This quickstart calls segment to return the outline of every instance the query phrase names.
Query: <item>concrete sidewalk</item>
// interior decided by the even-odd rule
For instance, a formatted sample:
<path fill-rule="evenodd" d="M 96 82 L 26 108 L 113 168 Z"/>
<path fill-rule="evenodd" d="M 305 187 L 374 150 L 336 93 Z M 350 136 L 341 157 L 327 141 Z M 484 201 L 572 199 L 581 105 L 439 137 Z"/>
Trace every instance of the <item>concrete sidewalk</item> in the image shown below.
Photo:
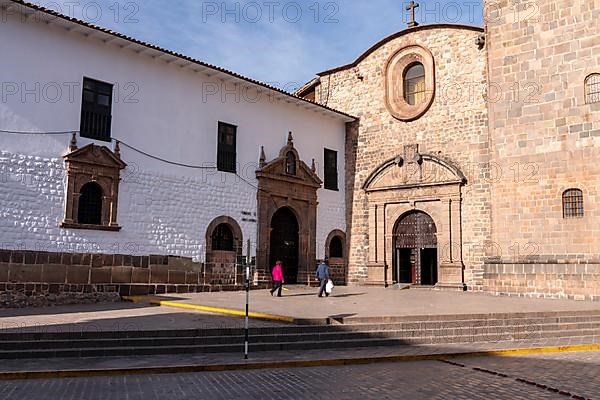
<path fill-rule="evenodd" d="M 396 316 L 449 315 L 569 311 L 600 310 L 600 302 L 580 302 L 568 300 L 535 299 L 508 297 L 500 297 L 468 292 L 452 292 L 421 289 L 398 290 L 368 287 L 336 287 L 333 295 L 327 298 L 318 298 L 316 289 L 303 286 L 289 286 L 282 298 L 271 297 L 268 290 L 251 292 L 250 311 L 276 315 L 290 316 L 299 319 L 322 319 L 339 317 L 348 318 L 356 318 Z M 244 310 L 245 300 L 245 293 L 239 292 L 219 293 L 207 293 L 168 295 L 169 300 L 179 303 Z"/>
<path fill-rule="evenodd" d="M 190 310 L 154 306 L 146 303 L 121 302 L 117 303 L 86 305 L 78 305 L 33 309 L 20 309 L 0 310 L 0 333 L 33 332 L 51 333 L 56 332 L 89 332 L 100 331 L 181 330 L 207 328 L 241 328 L 244 324 L 243 319 L 234 317 L 202 313 Z M 283 323 L 253 320 L 253 326 L 257 327 L 270 326 L 279 326 Z"/>
<path fill-rule="evenodd" d="M 478 314 L 600 310 L 600 303 L 574 301 L 497 297 L 481 294 L 457 292 L 444 292 L 422 289 L 397 290 L 367 287 L 336 287 L 333 296 L 326 298 L 317 298 L 315 289 L 302 286 L 290 286 L 282 298 L 271 297 L 268 290 L 252 291 L 250 299 L 250 311 L 290 317 L 298 319 L 316 319 L 324 323 L 326 319 L 405 316 Z M 32 309 L 0 310 L 0 333 L 29 332 L 67 332 L 159 330 L 173 330 L 207 328 L 242 328 L 244 324 L 243 318 L 188 309 L 155 306 L 144 301 L 139 303 L 128 302 Z M 242 311 L 245 307 L 245 292 L 218 292 L 195 294 L 174 294 L 157 298 L 190 305 L 201 305 Z M 251 324 L 255 327 L 281 326 L 284 322 L 253 319 Z"/>

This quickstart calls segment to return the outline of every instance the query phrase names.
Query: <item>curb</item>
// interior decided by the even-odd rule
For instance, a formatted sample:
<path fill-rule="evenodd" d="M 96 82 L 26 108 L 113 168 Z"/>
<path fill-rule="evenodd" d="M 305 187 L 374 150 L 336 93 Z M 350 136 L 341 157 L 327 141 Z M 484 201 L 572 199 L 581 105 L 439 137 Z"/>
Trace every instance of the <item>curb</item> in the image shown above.
<path fill-rule="evenodd" d="M 163 306 L 194 310 L 226 315 L 245 317 L 245 311 L 216 307 L 191 304 L 153 299 L 148 297 L 140 296 L 127 296 L 122 298 L 133 303 L 146 301 L 153 305 Z M 248 316 L 254 319 L 282 322 L 296 324 L 322 323 L 326 324 L 328 319 L 316 320 L 299 319 L 288 316 L 275 315 L 263 313 L 250 312 Z"/>
<path fill-rule="evenodd" d="M 0 372 L 0 381 L 17 380 L 29 380 L 67 378 L 100 377 L 137 375 L 212 372 L 243 370 L 273 369 L 361 365 L 380 363 L 391 363 L 433 360 L 442 360 L 472 357 L 512 356 L 582 351 L 600 351 L 600 344 L 586 345 L 564 346 L 486 351 L 448 353 L 416 355 L 405 355 L 374 357 L 364 357 L 340 359 L 303 360 L 252 362 L 225 364 L 203 365 L 192 365 L 153 367 L 104 369 L 74 370 Z"/>

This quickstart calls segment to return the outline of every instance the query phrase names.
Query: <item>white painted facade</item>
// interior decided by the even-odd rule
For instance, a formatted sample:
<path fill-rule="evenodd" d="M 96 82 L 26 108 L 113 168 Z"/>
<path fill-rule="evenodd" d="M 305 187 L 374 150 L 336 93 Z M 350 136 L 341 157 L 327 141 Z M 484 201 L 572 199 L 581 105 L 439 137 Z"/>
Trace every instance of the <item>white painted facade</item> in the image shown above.
<path fill-rule="evenodd" d="M 244 243 L 251 239 L 253 256 L 256 243 L 256 223 L 242 220 L 255 218 L 256 206 L 255 172 L 262 144 L 269 162 L 286 143 L 288 131 L 293 131 L 295 145 L 303 161 L 310 165 L 312 159 L 316 159 L 318 175 L 323 178 L 323 153 L 325 148 L 338 151 L 339 191 L 320 189 L 318 193 L 317 257 L 323 257 L 326 237 L 334 229 L 346 230 L 345 215 L 344 148 L 347 117 L 238 79 L 223 82 L 224 74 L 204 68 L 199 72 L 172 56 L 156 57 L 156 50 L 138 52 L 141 46 L 121 47 L 122 40 L 104 42 L 105 35 L 84 35 L 90 28 L 69 31 L 60 23 L 47 24 L 35 16 L 25 19 L 16 12 L 5 13 L 0 24 L 0 41 L 2 96 L 0 100 L 0 130 L 39 132 L 79 130 L 82 80 L 86 77 L 114 84 L 115 89 L 112 110 L 112 137 L 150 154 L 175 162 L 204 166 L 215 166 L 217 155 L 217 126 L 219 121 L 237 125 L 237 147 L 238 171 L 250 184 L 232 174 L 170 165 L 138 153 L 122 145 L 121 158 L 129 165 L 121 174 L 117 222 L 123 229 L 119 232 L 63 229 L 59 226 L 64 217 L 66 184 L 65 166 L 62 158 L 67 152 L 71 135 L 21 135 L 0 133 L 0 249 L 113 253 L 138 255 L 161 254 L 191 257 L 198 261 L 204 261 L 206 228 L 218 216 L 231 216 L 241 225 Z M 78 137 L 78 146 L 82 147 L 92 141 Z M 113 149 L 113 144 L 99 141 L 95 143 Z"/>

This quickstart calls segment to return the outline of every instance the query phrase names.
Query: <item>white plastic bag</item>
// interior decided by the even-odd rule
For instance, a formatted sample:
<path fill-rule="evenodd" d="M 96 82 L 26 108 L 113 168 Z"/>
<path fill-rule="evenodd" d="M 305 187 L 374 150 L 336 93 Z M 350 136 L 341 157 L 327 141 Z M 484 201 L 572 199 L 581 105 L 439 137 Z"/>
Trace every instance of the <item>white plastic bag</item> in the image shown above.
<path fill-rule="evenodd" d="M 331 294 L 334 287 L 334 284 L 332 280 L 330 279 L 329 279 L 326 285 L 325 290 L 327 294 Z"/>

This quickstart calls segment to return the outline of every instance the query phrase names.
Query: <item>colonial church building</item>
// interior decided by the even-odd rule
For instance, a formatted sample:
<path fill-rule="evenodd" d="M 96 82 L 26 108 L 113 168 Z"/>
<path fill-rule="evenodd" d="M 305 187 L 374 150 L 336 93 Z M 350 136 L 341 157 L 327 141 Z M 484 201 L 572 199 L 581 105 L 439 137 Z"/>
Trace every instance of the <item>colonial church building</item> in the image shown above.
<path fill-rule="evenodd" d="M 323 72 L 298 92 L 302 96 L 358 117 L 346 135 L 346 162 L 350 281 L 384 285 L 398 282 L 524 296 L 600 300 L 600 123 L 600 2 L 585 0 L 566 1 L 536 0 L 534 13 L 528 4 L 504 0 L 485 2 L 485 29 L 456 25 L 420 25 L 413 19 L 407 28 L 376 43 L 352 63 Z"/>
<path fill-rule="evenodd" d="M 484 28 L 448 24 L 420 25 L 417 4 L 408 28 L 377 42 L 352 63 L 323 72 L 293 95 L 212 65 L 16 0 L 1 0 L 3 41 L 2 82 L 0 168 L 1 179 L 0 292 L 63 298 L 94 296 L 99 293 L 139 294 L 239 288 L 243 264 L 252 263 L 255 283 L 265 283 L 274 260 L 282 259 L 287 281 L 308 284 L 318 258 L 329 257 L 337 283 L 367 284 L 386 287 L 398 284 L 422 285 L 438 289 L 483 291 L 492 294 L 600 300 L 600 212 L 598 208 L 600 137 L 600 10 L 598 1 L 538 1 L 539 13 L 533 16 L 507 0 L 486 3 Z"/>

